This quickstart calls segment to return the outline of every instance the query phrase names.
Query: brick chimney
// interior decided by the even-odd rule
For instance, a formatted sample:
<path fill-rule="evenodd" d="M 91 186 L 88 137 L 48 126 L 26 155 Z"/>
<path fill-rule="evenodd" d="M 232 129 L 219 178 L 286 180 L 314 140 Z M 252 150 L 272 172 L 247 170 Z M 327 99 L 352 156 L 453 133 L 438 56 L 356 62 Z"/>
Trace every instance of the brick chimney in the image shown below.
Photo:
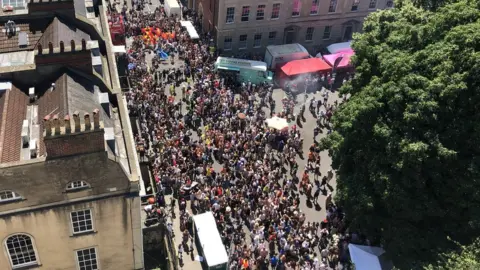
<path fill-rule="evenodd" d="M 100 128 L 100 123 L 99 116 L 100 118 L 99 111 L 100 113 L 99 109 L 95 109 L 93 112 L 93 117 L 94 129 L 96 130 Z"/>
<path fill-rule="evenodd" d="M 84 116 L 85 130 L 91 130 L 91 124 L 90 117 L 89 113 L 85 113 Z"/>
<path fill-rule="evenodd" d="M 46 136 L 50 136 L 52 132 L 51 131 L 51 127 L 52 129 L 51 123 L 50 121 L 51 117 L 50 115 L 46 115 L 43 120 L 44 120 L 44 128 L 46 135 Z"/>
<path fill-rule="evenodd" d="M 75 111 L 73 115 L 74 121 L 74 132 L 79 132 L 80 130 L 80 123 L 79 112 L 77 111 Z"/>
<path fill-rule="evenodd" d="M 54 134 L 52 135 L 60 135 L 60 123 L 59 116 L 57 113 L 56 115 L 54 115 L 53 120 Z"/>
<path fill-rule="evenodd" d="M 71 132 L 71 125 L 70 116 L 67 114 L 64 118 L 65 134 L 70 134 Z"/>
<path fill-rule="evenodd" d="M 97 109 L 93 111 L 94 118 L 93 129 L 90 120 L 90 113 L 84 113 L 84 122 L 80 123 L 80 112 L 74 112 L 73 117 L 74 122 L 72 126 L 69 115 L 64 116 L 64 120 L 60 122 L 58 114 L 52 118 L 48 115 L 44 117 L 44 123 L 45 129 L 44 136 L 44 140 L 47 158 L 57 158 L 105 151 L 105 144 L 103 122 L 99 120 L 99 112 Z"/>

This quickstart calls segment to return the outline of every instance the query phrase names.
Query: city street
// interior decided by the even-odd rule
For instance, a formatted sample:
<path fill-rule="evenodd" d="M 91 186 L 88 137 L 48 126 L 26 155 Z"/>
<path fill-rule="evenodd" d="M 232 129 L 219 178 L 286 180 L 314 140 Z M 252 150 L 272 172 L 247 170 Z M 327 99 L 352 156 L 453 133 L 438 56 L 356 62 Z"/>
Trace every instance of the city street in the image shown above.
<path fill-rule="evenodd" d="M 308 110 L 308 104 L 312 98 L 319 99 L 323 99 L 322 93 L 327 90 L 324 89 L 315 93 L 308 93 L 308 98 L 306 104 L 307 108 L 304 114 L 306 120 L 300 129 L 304 142 L 303 147 L 304 159 L 297 156 L 297 160 L 299 167 L 297 175 L 301 180 L 303 169 L 305 167 L 310 146 L 314 143 L 313 132 L 316 120 Z M 306 203 L 306 195 L 301 195 L 301 202 L 300 207 L 301 211 L 305 213 L 308 221 L 313 222 L 320 222 L 326 218 L 325 203 L 327 196 L 321 195 L 318 200 L 318 204 L 321 208 Z M 320 153 L 321 159 L 321 171 L 322 175 L 326 175 L 331 168 L 331 159 L 326 150 Z M 274 89 L 273 96 L 276 105 L 275 112 L 282 112 L 282 100 L 285 96 L 285 92 L 281 89 Z M 183 257 L 184 269 L 201 269 L 201 264 L 197 261 L 191 259 L 189 255 L 184 253 Z M 177 245 L 182 242 L 181 233 L 177 218 L 173 222 L 174 227 L 175 238 Z M 298 114 L 304 101 L 304 94 L 302 93 L 297 95 L 297 104 L 293 113 Z M 328 103 L 333 104 L 336 100 L 340 103 L 340 99 L 337 93 L 330 93 Z M 160 71 L 164 68 L 177 68 L 182 65 L 180 61 L 175 61 L 174 67 L 168 63 L 164 63 L 161 67 Z M 181 103 L 181 87 L 177 87 L 175 101 Z M 316 138 L 317 141 L 326 136 L 328 130 L 324 129 Z M 329 183 L 334 192 L 336 185 L 335 176 Z M 216 171 L 220 171 L 222 166 L 215 162 L 214 167 Z M 186 112 L 186 106 L 183 102 L 182 111 Z M 168 90 L 170 86 L 166 86 L 166 95 L 170 95 Z M 187 209 L 190 209 L 190 202 L 187 202 Z M 169 202 L 171 196 L 167 196 L 166 201 Z M 178 217 L 178 206 L 175 211 L 177 217 Z M 197 250 L 195 249 L 193 259 L 197 254 Z M 248 230 L 245 226 L 245 231 L 248 235 Z M 309 176 L 313 179 L 313 173 Z M 269 113 L 269 109 L 264 109 Z M 247 241 L 251 238 L 247 236 Z M 291 123 L 290 126 L 297 124 Z M 194 137 L 193 139 L 198 139 Z"/>
<path fill-rule="evenodd" d="M 323 89 L 314 93 L 308 93 L 308 98 L 306 104 L 307 108 L 304 113 L 305 121 L 298 127 L 304 140 L 303 145 L 303 158 L 297 155 L 298 169 L 297 176 L 301 179 L 305 168 L 310 147 L 314 142 L 313 133 L 316 125 L 314 116 L 309 112 L 308 107 L 309 101 L 314 97 L 316 100 L 323 99 L 322 93 L 328 90 Z M 326 218 L 325 203 L 327 196 L 321 193 L 316 206 L 307 204 L 305 195 L 300 196 L 301 200 L 300 207 L 301 211 L 305 213 L 306 217 L 306 221 L 315 222 L 320 222 Z M 196 248 L 192 257 L 183 251 L 183 269 L 201 269 L 201 265 L 196 259 L 198 256 Z M 178 207 L 175 207 L 175 218 L 170 220 L 173 224 L 173 231 L 175 235 L 175 245 L 178 253 L 178 247 L 182 240 L 182 234 L 180 230 Z M 285 92 L 281 89 L 275 89 L 272 95 L 276 105 L 275 112 L 282 112 L 282 100 L 285 96 Z M 331 160 L 326 151 L 320 153 L 321 161 L 321 171 L 323 177 L 331 168 Z M 169 61 L 165 61 L 160 64 L 160 68 L 156 71 L 160 72 L 165 69 L 177 68 L 182 68 L 184 62 L 176 58 L 173 67 Z M 304 93 L 297 94 L 297 104 L 294 110 L 294 114 L 298 114 L 305 99 Z M 180 100 L 182 96 L 181 87 L 175 87 L 176 91 L 175 102 L 182 102 L 182 111 L 186 112 L 186 104 Z M 336 100 L 340 101 L 337 93 L 330 93 L 328 103 L 333 104 Z M 152 69 L 151 60 L 155 54 L 151 53 L 146 56 L 148 67 Z M 326 136 L 327 130 L 323 129 L 317 137 L 317 141 Z M 334 192 L 336 185 L 335 177 L 328 183 Z M 146 12 L 154 11 L 156 5 L 147 5 Z M 214 169 L 219 172 L 222 168 L 220 164 L 214 163 Z M 164 87 L 166 95 L 170 97 L 169 86 Z M 166 202 L 170 202 L 170 196 L 166 196 Z M 127 40 L 127 50 L 130 44 L 130 40 Z M 189 202 L 187 208 L 191 214 Z M 290 123 L 291 127 L 297 123 Z M 265 109 L 269 116 L 270 111 Z M 251 239 L 250 238 L 247 232 L 247 239 Z M 317 255 L 320 253 L 317 248 Z M 158 0 L 153 2 L 158 4 Z M 309 176 L 313 179 L 313 175 Z"/>

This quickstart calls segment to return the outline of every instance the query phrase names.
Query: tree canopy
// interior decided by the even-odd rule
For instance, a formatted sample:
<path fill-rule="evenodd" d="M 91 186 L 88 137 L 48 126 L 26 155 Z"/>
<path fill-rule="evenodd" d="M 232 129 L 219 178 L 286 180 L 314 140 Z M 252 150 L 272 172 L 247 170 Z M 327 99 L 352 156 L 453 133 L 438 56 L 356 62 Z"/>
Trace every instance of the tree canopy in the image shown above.
<path fill-rule="evenodd" d="M 440 255 L 440 259 L 438 263 L 429 265 L 425 267 L 425 270 L 449 270 L 453 269 L 470 270 L 475 270 L 480 269 L 480 239 L 476 239 L 473 243 L 467 246 L 459 246 L 459 251 L 453 251 Z"/>
<path fill-rule="evenodd" d="M 416 7 L 409 1 L 403 1 L 397 8 L 373 13 L 365 20 L 362 34 L 355 35 L 352 46 L 356 53 L 353 62 L 356 68 L 355 78 L 341 89 L 342 93 L 351 95 L 348 102 L 340 106 L 333 118 L 334 132 L 322 141 L 323 147 L 328 148 L 337 172 L 337 203 L 343 207 L 351 227 L 382 243 L 397 267 L 405 269 L 418 269 L 430 262 L 436 262 L 439 254 L 457 248 L 456 242 L 467 244 L 480 233 L 480 15 L 478 2 L 465 0 L 447 4 L 434 12 Z"/>

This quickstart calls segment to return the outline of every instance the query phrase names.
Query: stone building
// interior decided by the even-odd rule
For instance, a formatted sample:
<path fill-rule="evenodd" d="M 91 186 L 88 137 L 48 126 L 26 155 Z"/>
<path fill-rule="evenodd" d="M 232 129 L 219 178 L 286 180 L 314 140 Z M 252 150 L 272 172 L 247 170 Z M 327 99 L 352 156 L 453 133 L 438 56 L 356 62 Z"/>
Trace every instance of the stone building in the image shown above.
<path fill-rule="evenodd" d="M 0 11 L 0 136 L 0 238 L 2 242 L 0 256 L 0 269 L 143 269 L 143 247 L 140 194 L 144 193 L 126 105 L 121 93 L 113 47 L 111 43 L 104 2 L 83 0 L 35 1 L 12 1 Z"/>
<path fill-rule="evenodd" d="M 246 54 L 263 56 L 266 46 L 293 43 L 300 43 L 313 54 L 330 44 L 350 40 L 354 32 L 361 31 L 364 18 L 370 13 L 378 9 L 393 8 L 393 0 L 262 0 L 258 1 L 246 0 L 190 0 L 189 4 L 196 9 L 201 16 L 202 29 L 205 33 L 209 31 L 215 36 L 217 48 L 225 55 L 241 55 Z"/>

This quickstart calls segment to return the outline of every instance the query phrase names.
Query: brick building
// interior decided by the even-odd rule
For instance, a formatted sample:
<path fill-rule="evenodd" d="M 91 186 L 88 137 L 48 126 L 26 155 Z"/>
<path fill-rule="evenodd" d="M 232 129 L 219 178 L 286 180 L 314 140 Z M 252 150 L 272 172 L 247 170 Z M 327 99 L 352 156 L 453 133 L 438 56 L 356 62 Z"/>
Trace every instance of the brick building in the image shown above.
<path fill-rule="evenodd" d="M 293 43 L 300 43 L 313 54 L 317 52 L 330 44 L 350 40 L 354 32 L 361 31 L 363 20 L 370 13 L 378 9 L 393 8 L 393 0 L 263 0 L 259 1 L 245 0 L 189 0 L 189 6 L 193 8 L 201 15 L 203 32 L 211 32 L 216 38 L 216 44 L 224 55 L 230 55 L 250 53 L 263 56 L 266 46 Z"/>
<path fill-rule="evenodd" d="M 0 11 L 0 237 L 2 251 L 0 255 L 0 269 L 143 269 L 143 242 L 141 220 L 141 196 L 145 191 L 142 183 L 126 105 L 122 95 L 103 1 L 75 0 L 10 2 Z"/>

